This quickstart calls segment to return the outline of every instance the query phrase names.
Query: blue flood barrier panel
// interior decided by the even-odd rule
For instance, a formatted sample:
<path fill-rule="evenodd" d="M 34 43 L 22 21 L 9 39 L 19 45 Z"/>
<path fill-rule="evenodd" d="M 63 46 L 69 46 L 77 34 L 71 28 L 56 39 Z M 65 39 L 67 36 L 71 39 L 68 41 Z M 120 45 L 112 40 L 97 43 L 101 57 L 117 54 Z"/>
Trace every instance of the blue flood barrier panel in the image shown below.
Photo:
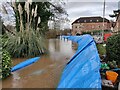
<path fill-rule="evenodd" d="M 40 58 L 41 57 L 33 57 L 35 58 L 28 59 L 18 64 L 13 67 L 12 66 L 11 72 L 13 72 L 17 70 L 21 69 L 33 63 L 37 62 Z"/>
<path fill-rule="evenodd" d="M 88 35 L 85 35 L 81 36 L 63 36 L 63 38 L 67 38 L 68 40 L 72 40 L 74 42 L 78 43 L 78 49 L 74 55 L 67 64 L 64 69 L 62 73 L 62 76 L 57 88 L 59 90 L 59 88 L 96 88 L 101 89 L 101 78 L 99 70 L 100 70 L 100 60 L 99 55 L 97 50 L 96 45 L 93 38 L 91 37 L 93 36 Z"/>

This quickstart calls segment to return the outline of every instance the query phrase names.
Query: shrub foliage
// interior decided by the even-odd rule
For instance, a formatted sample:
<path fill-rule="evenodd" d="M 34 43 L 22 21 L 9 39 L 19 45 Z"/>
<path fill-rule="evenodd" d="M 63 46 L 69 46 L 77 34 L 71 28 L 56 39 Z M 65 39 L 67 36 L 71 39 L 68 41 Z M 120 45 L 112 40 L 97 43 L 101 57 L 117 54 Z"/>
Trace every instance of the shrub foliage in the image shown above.
<path fill-rule="evenodd" d="M 40 31 L 35 30 L 37 31 L 31 30 L 27 31 L 27 30 L 22 31 L 24 32 L 18 32 L 14 35 L 8 34 L 8 37 L 3 45 L 3 48 L 7 50 L 10 54 L 12 57 L 32 57 L 37 56 L 45 52 L 45 47 L 46 49 L 44 42 L 44 40 L 42 36 L 39 32 Z"/>
<path fill-rule="evenodd" d="M 0 72 L 2 72 L 2 74 L 0 74 L 0 78 L 4 79 L 5 78 L 9 76 L 11 71 L 10 72 L 11 68 L 11 64 L 12 66 L 10 55 L 7 51 L 3 50 L 2 53 L 2 71 L 0 68 Z"/>
<path fill-rule="evenodd" d="M 117 62 L 120 66 L 120 34 L 116 34 L 118 35 L 114 35 L 109 38 L 108 39 L 108 40 L 106 44 L 107 58 L 108 61 L 114 61 L 112 60 L 117 61 Z"/>

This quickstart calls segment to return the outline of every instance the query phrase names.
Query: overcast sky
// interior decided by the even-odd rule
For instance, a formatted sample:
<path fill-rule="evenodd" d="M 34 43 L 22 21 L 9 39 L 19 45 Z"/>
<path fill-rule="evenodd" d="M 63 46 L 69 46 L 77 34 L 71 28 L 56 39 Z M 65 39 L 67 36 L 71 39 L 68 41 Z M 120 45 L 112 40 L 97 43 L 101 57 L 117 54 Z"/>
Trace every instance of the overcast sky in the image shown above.
<path fill-rule="evenodd" d="M 81 17 L 97 16 L 103 16 L 103 10 L 104 0 L 64 0 L 62 0 L 66 2 L 65 8 L 68 14 L 68 19 L 71 21 L 68 23 L 62 24 L 62 28 L 71 28 L 71 23 L 75 20 Z M 119 6 L 120 9 L 120 5 L 118 3 L 120 0 L 105 0 L 106 1 L 105 8 L 105 17 L 110 20 L 113 19 L 108 16 L 111 14 L 113 14 L 113 10 L 117 10 Z M 57 1 L 59 0 L 55 0 L 53 1 Z M 6 18 L 8 17 L 5 17 L 5 14 L 4 17 Z M 0 1 L 4 1 L 2 0 L 0 0 Z"/>
<path fill-rule="evenodd" d="M 69 17 L 70 22 L 69 24 L 65 24 L 65 27 L 71 27 L 71 23 L 75 20 L 81 17 L 97 16 L 103 16 L 103 12 L 104 0 L 67 0 L 67 3 L 65 7 L 67 12 L 69 16 L 68 19 Z M 113 14 L 113 10 L 117 10 L 118 8 L 118 3 L 120 0 L 106 0 L 105 9 L 105 17 L 110 20 L 113 19 L 108 16 L 111 14 Z"/>

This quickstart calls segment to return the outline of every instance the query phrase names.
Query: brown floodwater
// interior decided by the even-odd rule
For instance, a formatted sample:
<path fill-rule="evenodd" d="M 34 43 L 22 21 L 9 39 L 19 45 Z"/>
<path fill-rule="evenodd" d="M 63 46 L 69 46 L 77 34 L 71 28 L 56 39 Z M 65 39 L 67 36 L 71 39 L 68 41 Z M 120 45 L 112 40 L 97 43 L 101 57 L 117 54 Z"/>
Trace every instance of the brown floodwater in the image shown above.
<path fill-rule="evenodd" d="M 22 69 L 18 70 L 14 72 L 12 72 L 12 75 L 4 80 L 2 82 L 2 88 L 56 88 L 59 82 L 61 75 L 63 69 L 66 64 L 74 54 L 75 53 L 75 49 L 71 46 L 73 46 L 71 41 L 56 39 L 50 39 L 47 41 L 47 45 L 48 47 L 49 53 L 41 56 L 40 60 L 33 64 Z M 27 59 L 25 58 L 18 58 L 13 60 L 13 66 Z"/>

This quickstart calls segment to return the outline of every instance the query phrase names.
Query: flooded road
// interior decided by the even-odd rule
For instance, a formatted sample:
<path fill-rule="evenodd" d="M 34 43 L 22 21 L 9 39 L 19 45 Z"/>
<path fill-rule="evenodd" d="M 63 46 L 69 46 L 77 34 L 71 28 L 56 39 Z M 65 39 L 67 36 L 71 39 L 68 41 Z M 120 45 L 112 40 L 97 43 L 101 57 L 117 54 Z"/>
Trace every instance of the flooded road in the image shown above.
<path fill-rule="evenodd" d="M 72 47 L 72 43 L 71 41 L 56 39 L 49 39 L 47 44 L 48 46 L 49 53 L 45 55 L 39 56 L 41 57 L 40 60 L 35 63 L 20 70 L 13 72 L 11 76 L 6 79 L 2 81 L 2 87 L 5 88 L 56 88 L 60 79 L 61 75 L 63 69 L 66 64 L 74 54 L 75 52 L 75 51 Z M 13 63 L 13 65 L 15 65 L 27 59 L 23 58 L 19 58 L 21 59 L 15 59 Z"/>

